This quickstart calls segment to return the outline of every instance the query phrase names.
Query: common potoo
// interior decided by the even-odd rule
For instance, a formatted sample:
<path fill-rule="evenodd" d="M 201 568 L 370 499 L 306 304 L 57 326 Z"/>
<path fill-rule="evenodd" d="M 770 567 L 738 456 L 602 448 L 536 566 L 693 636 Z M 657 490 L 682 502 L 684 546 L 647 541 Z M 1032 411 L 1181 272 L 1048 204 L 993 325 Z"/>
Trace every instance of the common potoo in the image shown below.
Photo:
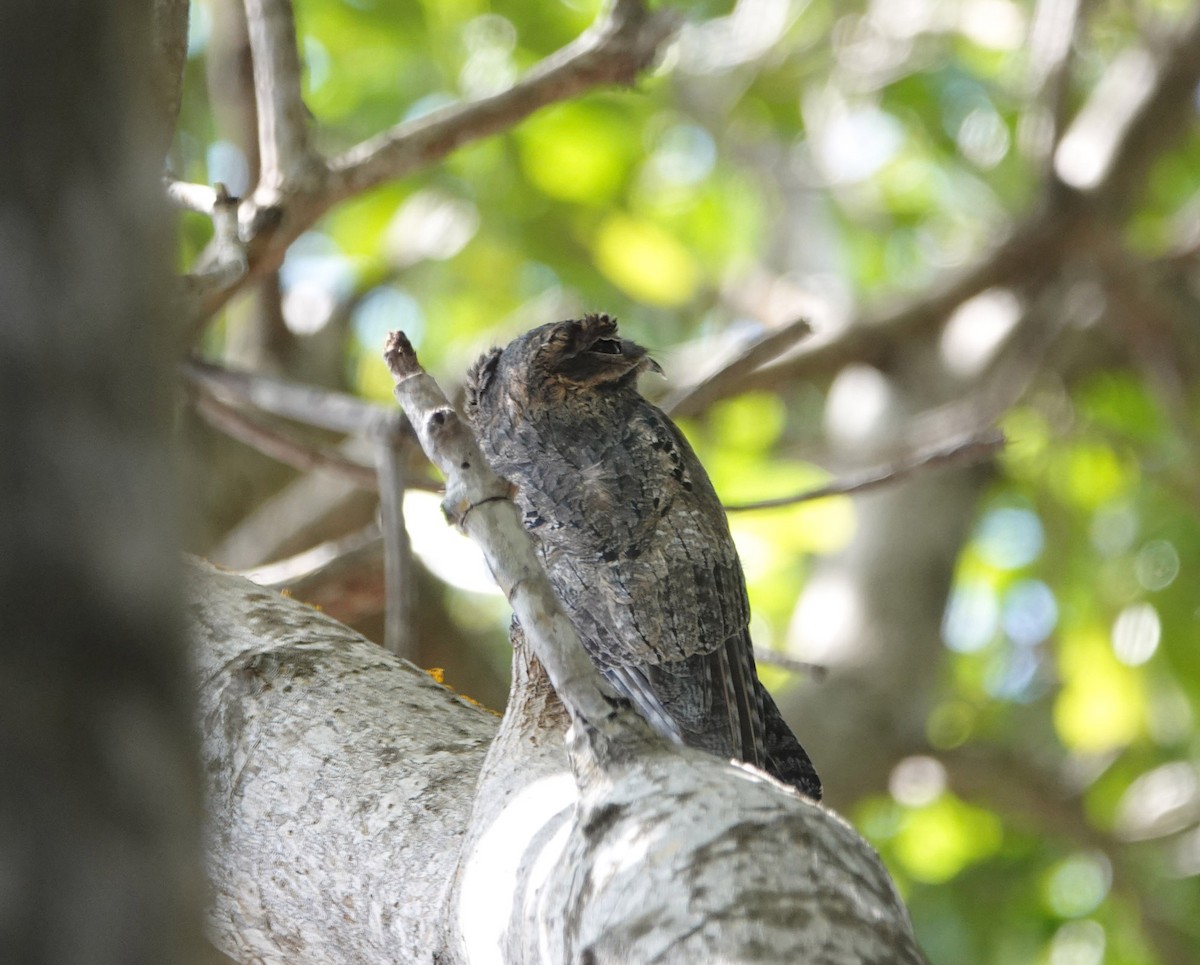
<path fill-rule="evenodd" d="M 515 484 L 517 501 L 552 584 L 596 666 L 657 730 L 684 743 L 759 766 L 816 799 L 822 787 L 810 760 L 757 678 L 748 629 L 750 614 L 743 573 L 721 505 L 702 465 L 674 422 L 637 392 L 638 373 L 659 369 L 643 348 L 619 336 L 615 320 L 601 314 L 541 326 L 480 358 L 468 375 L 467 410 L 492 469 Z"/>

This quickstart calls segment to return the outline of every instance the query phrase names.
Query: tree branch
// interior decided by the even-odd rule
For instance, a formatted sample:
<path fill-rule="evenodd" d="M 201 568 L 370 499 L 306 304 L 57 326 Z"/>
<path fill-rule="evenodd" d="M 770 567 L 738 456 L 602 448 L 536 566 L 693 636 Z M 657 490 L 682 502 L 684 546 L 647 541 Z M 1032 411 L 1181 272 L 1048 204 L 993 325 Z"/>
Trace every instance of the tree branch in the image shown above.
<path fill-rule="evenodd" d="M 894 483 L 931 470 L 966 467 L 990 459 L 1003 449 L 1006 441 L 999 429 L 991 429 L 953 440 L 913 454 L 897 462 L 847 475 L 827 485 L 807 490 L 793 495 L 740 504 L 724 504 L 725 512 L 742 512 L 783 507 L 834 496 L 863 492 L 877 487 Z"/>
<path fill-rule="evenodd" d="M 188 381 L 212 394 L 254 407 L 268 413 L 330 431 L 368 436 L 398 433 L 410 441 L 415 441 L 415 436 L 408 424 L 396 421 L 394 409 L 366 401 L 354 396 L 256 373 L 232 370 L 193 357 L 182 365 L 183 374 Z"/>
<path fill-rule="evenodd" d="M 168 199 L 179 209 L 212 217 L 217 200 L 217 190 L 207 185 L 180 181 L 167 176 L 163 181 Z"/>
<path fill-rule="evenodd" d="M 799 318 L 790 323 L 767 333 L 731 359 L 721 364 L 715 372 L 692 386 L 682 388 L 667 398 L 662 404 L 663 410 L 676 417 L 685 417 L 697 414 L 713 402 L 729 394 L 725 387 L 739 384 L 760 366 L 778 357 L 798 342 L 812 334 L 812 326 L 806 318 Z"/>
<path fill-rule="evenodd" d="M 404 492 L 407 484 L 403 451 L 391 438 L 381 438 L 376 444 L 376 451 L 382 527 L 384 539 L 384 564 L 386 595 L 384 644 L 389 651 L 401 657 L 412 658 L 416 652 L 416 580 L 411 546 L 403 515 Z"/>
<path fill-rule="evenodd" d="M 200 268 L 182 279 L 187 297 L 194 302 L 204 297 L 206 292 L 220 290 L 238 282 L 246 275 L 248 267 L 246 248 L 241 239 L 238 222 L 239 199 L 230 195 L 224 184 L 218 183 L 212 188 L 202 185 L 187 183 L 168 178 L 166 182 L 166 192 L 169 200 L 178 207 L 208 216 L 213 222 L 214 234 Z"/>
<path fill-rule="evenodd" d="M 201 389 L 194 394 L 194 404 L 198 413 L 217 429 L 272 458 L 303 471 L 322 470 L 334 472 L 364 489 L 378 490 L 379 482 L 375 469 L 344 456 L 326 447 L 301 439 L 281 425 L 269 422 L 227 404 Z"/>
<path fill-rule="evenodd" d="M 259 182 L 256 192 L 259 203 L 272 204 L 299 185 L 320 176 L 324 166 L 310 147 L 308 133 L 308 113 L 301 96 L 301 69 L 291 0 L 245 0 L 247 24 L 253 61 L 259 140 Z"/>
<path fill-rule="evenodd" d="M 457 698 L 428 675 L 312 609 L 207 566 L 196 565 L 189 575 L 190 632 L 199 691 L 203 773 L 208 777 L 210 932 L 223 950 L 237 960 L 336 965 L 350 961 L 426 962 L 441 940 L 442 896 L 452 876 L 479 766 L 496 728 L 495 717 Z"/>
<path fill-rule="evenodd" d="M 793 674 L 808 676 L 815 680 L 823 679 L 828 673 L 828 666 L 800 660 L 765 648 L 754 647 L 754 659 L 757 664 L 773 666 L 787 671 Z"/>
<path fill-rule="evenodd" d="M 544 106 L 573 98 L 585 91 L 606 84 L 629 84 L 653 59 L 660 45 L 675 29 L 677 18 L 666 10 L 651 14 L 639 0 L 615 0 L 604 17 L 578 40 L 540 62 L 512 87 L 495 95 L 441 109 L 417 120 L 406 122 L 355 147 L 331 161 L 331 192 L 341 198 L 430 166 L 460 146 L 507 129 Z"/>
<path fill-rule="evenodd" d="M 152 89 L 158 103 L 158 135 L 154 144 L 148 146 L 162 158 L 170 150 L 182 98 L 183 78 L 187 59 L 189 8 L 189 0 L 153 0 L 152 13 L 154 48 L 153 76 L 154 81 Z"/>
<path fill-rule="evenodd" d="M 457 147 L 507 129 L 541 107 L 567 99 L 606 83 L 628 83 L 650 62 L 675 25 L 675 17 L 666 10 L 649 14 L 638 0 L 614 0 L 608 14 L 578 40 L 540 62 L 510 89 L 493 96 L 451 107 L 397 127 L 357 146 L 326 165 L 313 155 L 293 118 L 303 107 L 295 84 L 278 104 L 267 104 L 277 118 L 288 117 L 288 134 L 273 135 L 281 170 L 288 174 L 286 158 L 296 155 L 303 140 L 308 169 L 306 175 L 286 178 L 279 191 L 257 194 L 243 203 L 240 216 L 249 259 L 246 276 L 202 289 L 186 314 L 187 333 L 194 339 L 203 328 L 203 323 L 245 285 L 279 267 L 288 246 L 335 203 L 385 181 L 407 176 L 442 159 Z M 261 62 L 264 76 L 277 69 L 284 78 L 299 77 L 298 58 L 278 54 L 279 65 L 272 67 L 285 29 L 292 32 L 290 8 L 283 9 L 286 25 L 262 19 L 255 57 L 256 88 Z M 286 0 L 247 0 L 272 7 Z M 200 264 L 207 265 L 212 253 L 207 251 Z"/>

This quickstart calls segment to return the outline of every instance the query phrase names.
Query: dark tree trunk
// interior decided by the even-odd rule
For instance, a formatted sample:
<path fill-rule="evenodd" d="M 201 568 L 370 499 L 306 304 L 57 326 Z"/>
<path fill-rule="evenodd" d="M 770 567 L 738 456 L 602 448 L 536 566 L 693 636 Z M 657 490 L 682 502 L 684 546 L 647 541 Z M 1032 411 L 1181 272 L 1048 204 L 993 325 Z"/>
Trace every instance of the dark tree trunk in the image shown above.
<path fill-rule="evenodd" d="M 167 435 L 171 404 L 166 381 L 172 333 L 162 307 L 170 242 L 158 200 L 163 114 L 150 86 L 151 3 L 8 0 L 0 14 L 0 248 L 0 732 L 0 962 L 153 963 L 199 961 L 206 954 L 200 926 L 204 889 L 198 849 L 200 800 L 189 682 L 181 640 Z"/>

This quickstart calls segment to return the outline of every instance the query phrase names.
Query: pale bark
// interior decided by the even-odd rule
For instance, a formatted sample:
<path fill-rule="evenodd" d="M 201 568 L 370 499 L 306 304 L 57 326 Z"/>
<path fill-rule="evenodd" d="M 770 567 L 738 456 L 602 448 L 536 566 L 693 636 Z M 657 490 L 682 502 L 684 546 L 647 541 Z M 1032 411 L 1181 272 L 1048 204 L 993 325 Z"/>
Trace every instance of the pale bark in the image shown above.
<path fill-rule="evenodd" d="M 196 567 L 189 579 L 191 629 L 200 693 L 203 765 L 208 776 L 208 866 L 214 892 L 209 924 L 216 944 L 238 961 L 272 963 L 428 962 L 442 940 L 442 896 L 452 878 L 479 768 L 497 723 L 493 716 L 460 700 L 425 674 L 314 610 L 210 567 Z"/>
<path fill-rule="evenodd" d="M 209 866 L 215 894 L 209 925 L 219 946 L 239 960 L 269 963 L 431 962 L 641 962 L 920 962 L 904 909 L 874 852 L 841 819 L 757 772 L 648 738 L 641 752 L 580 773 L 581 798 L 561 743 L 566 718 L 538 666 L 518 647 L 511 708 L 483 765 L 495 718 L 459 699 L 419 671 L 311 609 L 203 565 L 190 574 L 192 636 L 200 689 L 210 801 Z"/>

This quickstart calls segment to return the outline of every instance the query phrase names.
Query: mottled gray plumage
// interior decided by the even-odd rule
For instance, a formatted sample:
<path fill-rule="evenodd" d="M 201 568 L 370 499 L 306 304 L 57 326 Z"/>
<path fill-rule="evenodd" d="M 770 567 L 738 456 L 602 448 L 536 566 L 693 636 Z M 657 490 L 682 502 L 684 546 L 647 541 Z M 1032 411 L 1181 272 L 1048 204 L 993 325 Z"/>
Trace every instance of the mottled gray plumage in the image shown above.
<path fill-rule="evenodd" d="M 518 502 L 551 581 L 593 660 L 611 682 L 661 732 L 694 746 L 760 766 L 811 796 L 820 797 L 820 783 L 810 761 L 757 678 L 748 628 L 750 614 L 743 575 L 722 507 L 699 460 L 670 418 L 638 394 L 637 374 L 657 367 L 642 347 L 619 337 L 615 321 L 603 314 L 580 319 L 544 325 L 483 356 L 469 372 L 467 410 L 494 471 L 516 484 Z"/>

